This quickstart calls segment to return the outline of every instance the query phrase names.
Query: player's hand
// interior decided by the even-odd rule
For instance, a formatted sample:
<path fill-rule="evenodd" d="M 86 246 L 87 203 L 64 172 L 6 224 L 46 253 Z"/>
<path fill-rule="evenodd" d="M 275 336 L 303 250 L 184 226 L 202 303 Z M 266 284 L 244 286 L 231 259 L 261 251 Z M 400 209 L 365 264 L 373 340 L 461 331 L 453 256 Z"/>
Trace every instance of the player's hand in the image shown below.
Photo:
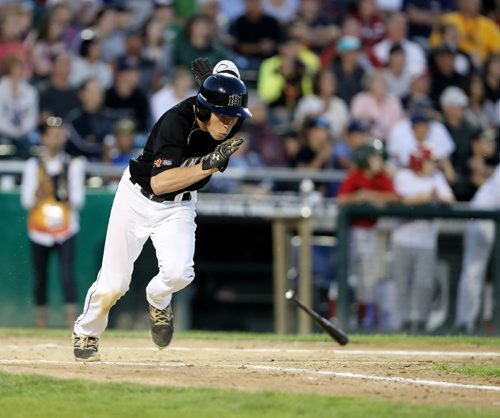
<path fill-rule="evenodd" d="M 243 138 L 232 138 L 224 141 L 215 148 L 213 152 L 209 154 L 204 158 L 202 162 L 202 166 L 203 170 L 208 170 L 216 167 L 219 171 L 223 171 L 227 165 L 229 158 L 233 153 L 237 151 L 243 142 Z"/>

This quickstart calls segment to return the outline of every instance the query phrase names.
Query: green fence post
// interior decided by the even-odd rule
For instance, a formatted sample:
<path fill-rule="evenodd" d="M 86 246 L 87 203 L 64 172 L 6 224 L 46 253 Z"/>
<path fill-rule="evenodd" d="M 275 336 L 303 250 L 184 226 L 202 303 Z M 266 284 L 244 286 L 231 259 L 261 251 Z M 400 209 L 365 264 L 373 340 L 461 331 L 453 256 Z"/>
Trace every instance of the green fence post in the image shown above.
<path fill-rule="evenodd" d="M 346 329 L 348 328 L 349 318 L 349 304 L 348 281 L 349 240 L 349 224 L 348 207 L 339 206 L 339 210 L 337 220 L 337 237 L 338 241 L 337 258 L 337 282 L 338 290 L 336 306 L 336 316 L 340 327 Z"/>

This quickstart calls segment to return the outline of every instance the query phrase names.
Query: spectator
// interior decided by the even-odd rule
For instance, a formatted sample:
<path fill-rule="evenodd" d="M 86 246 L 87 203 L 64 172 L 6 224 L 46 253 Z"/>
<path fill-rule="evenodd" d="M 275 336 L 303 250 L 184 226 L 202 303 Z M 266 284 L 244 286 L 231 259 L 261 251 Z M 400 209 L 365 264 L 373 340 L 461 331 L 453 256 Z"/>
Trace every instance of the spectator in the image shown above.
<path fill-rule="evenodd" d="M 14 157 L 23 158 L 27 156 L 29 151 L 29 135 L 34 133 L 36 129 L 39 106 L 39 98 L 37 90 L 27 82 L 24 76 L 24 61 L 22 57 L 13 54 L 6 57 L 4 62 L 5 74 L 0 80 L 0 140 L 2 143 L 14 146 Z"/>
<path fill-rule="evenodd" d="M 291 121 L 299 99 L 313 93 L 313 76 L 319 69 L 319 59 L 315 54 L 306 48 L 300 45 L 299 41 L 288 34 L 280 40 L 278 54 L 264 60 L 259 70 L 257 85 L 257 89 L 260 96 L 269 106 L 270 110 L 279 123 L 287 124 Z"/>
<path fill-rule="evenodd" d="M 454 48 L 447 45 L 443 45 L 431 52 L 430 64 L 431 80 L 431 88 L 430 88 L 432 100 L 438 105 L 438 109 L 440 109 L 440 96 L 447 87 L 454 86 L 465 90 L 467 83 L 467 78 L 456 71 L 454 66 L 456 50 Z"/>
<path fill-rule="evenodd" d="M 339 14 L 330 14 L 325 11 L 324 4 L 321 0 L 301 0 L 299 9 L 296 16 L 303 21 L 309 29 L 308 32 L 308 40 L 307 44 L 310 49 L 318 55 L 319 55 L 324 48 L 333 42 L 339 35 L 339 30 L 336 22 L 332 17 L 332 15 L 338 16 Z"/>
<path fill-rule="evenodd" d="M 149 101 L 144 92 L 139 88 L 140 76 L 140 70 L 138 61 L 128 57 L 121 57 L 118 61 L 113 85 L 105 93 L 104 105 L 109 109 L 113 109 L 116 113 L 116 117 L 121 118 L 129 118 L 133 119 L 139 132 L 146 133 L 151 126 Z"/>
<path fill-rule="evenodd" d="M 24 63 L 23 75 L 27 80 L 31 78 L 33 70 L 31 60 L 31 54 L 28 45 L 24 42 L 22 28 L 20 24 L 20 16 L 15 10 L 10 10 L 5 13 L 0 20 L 0 74 L 6 74 L 7 70 L 5 67 L 6 58 L 10 55 L 15 55 L 20 57 Z"/>
<path fill-rule="evenodd" d="M 481 2 L 478 0 L 457 0 L 458 10 L 453 12 L 447 13 L 442 16 L 442 23 L 446 24 L 450 23 L 456 26 L 459 32 L 459 47 L 464 51 L 470 55 L 478 67 L 482 67 L 491 54 L 500 52 L 500 31 L 496 23 L 487 17 L 480 14 L 480 8 Z M 430 39 L 430 43 L 432 47 L 440 46 L 441 37 L 438 29 L 433 29 Z"/>
<path fill-rule="evenodd" d="M 371 127 L 370 131 L 372 135 L 385 141 L 388 137 L 394 127 L 404 116 L 403 110 L 399 98 L 387 93 L 387 84 L 383 72 L 379 70 L 372 70 L 363 77 L 363 84 L 364 90 L 353 97 L 351 104 L 351 117 L 366 119 L 369 122 Z"/>
<path fill-rule="evenodd" d="M 336 96 L 337 82 L 335 75 L 330 69 L 324 69 L 316 73 L 313 79 L 313 94 L 300 98 L 296 106 L 293 122 L 298 129 L 308 116 L 321 116 L 329 121 L 330 129 L 330 133 L 333 139 L 339 139 L 343 134 L 349 118 L 349 110 L 347 105 L 344 100 Z"/>
<path fill-rule="evenodd" d="M 455 174 L 450 159 L 455 149 L 455 145 L 445 126 L 439 120 L 433 120 L 429 111 L 424 109 L 415 109 L 409 116 L 398 123 L 394 128 L 387 142 L 387 151 L 391 165 L 397 168 L 404 168 L 408 166 L 410 160 L 410 156 L 413 152 L 417 151 L 419 146 L 427 146 L 431 148 L 434 156 L 437 160 L 440 167 L 444 172 L 448 181 L 455 181 Z"/>
<path fill-rule="evenodd" d="M 103 161 L 115 165 L 125 167 L 129 164 L 131 158 L 134 158 L 137 154 L 137 147 L 135 146 L 136 138 L 136 126 L 133 120 L 124 118 L 117 121 L 113 127 L 113 131 L 104 138 L 105 150 L 103 157 Z M 121 176 L 117 176 L 111 180 L 118 181 Z"/>
<path fill-rule="evenodd" d="M 497 108 L 499 108 L 500 102 L 500 54 L 494 54 L 489 58 L 485 64 L 484 71 L 484 79 L 486 98 L 487 101 Z M 495 126 L 500 128 L 500 119 L 498 116 L 498 110 L 496 116 Z"/>
<path fill-rule="evenodd" d="M 173 50 L 173 64 L 176 66 L 183 66 L 189 70 L 191 67 L 191 62 L 195 59 L 202 56 L 206 58 L 211 62 L 217 62 L 226 58 L 227 53 L 224 47 L 216 39 L 216 29 L 212 20 L 206 16 L 202 15 L 195 15 L 187 22 L 183 33 L 178 36 L 175 42 Z"/>
<path fill-rule="evenodd" d="M 468 181 L 467 174 L 467 162 L 470 152 L 470 140 L 476 128 L 465 119 L 465 111 L 468 105 L 468 99 L 464 91 L 456 87 L 451 86 L 444 90 L 440 98 L 440 104 L 443 111 L 443 122 L 451 137 L 455 145 L 455 150 L 452 155 L 451 159 L 454 169 L 457 174 L 457 178 L 452 183 L 453 190 L 457 200 L 462 201 L 467 200 L 467 187 Z"/>
<path fill-rule="evenodd" d="M 282 25 L 286 25 L 292 22 L 295 18 L 300 9 L 300 0 L 262 0 L 262 6 L 264 13 L 274 18 Z"/>
<path fill-rule="evenodd" d="M 446 46 L 454 51 L 454 67 L 456 72 L 464 76 L 468 76 L 472 71 L 480 71 L 482 67 L 478 67 L 469 54 L 461 49 L 459 45 L 459 33 L 457 27 L 452 24 L 444 24 L 440 26 L 442 37 L 441 44 L 437 48 L 440 46 Z"/>
<path fill-rule="evenodd" d="M 116 8 L 109 6 L 101 6 L 97 12 L 94 21 L 91 25 L 90 29 L 94 30 L 96 37 L 100 40 L 101 50 L 101 59 L 106 63 L 111 63 L 125 53 L 125 33 L 126 27 L 118 27 L 118 13 L 123 14 L 120 19 L 121 23 L 126 25 L 130 19 L 126 19 L 130 14 L 126 8 Z"/>
<path fill-rule="evenodd" d="M 462 267 L 458 287 L 455 320 L 455 327 L 458 332 L 471 334 L 475 329 L 480 318 L 480 311 L 483 289 L 489 260 L 492 252 L 495 235 L 495 223 L 490 220 L 471 220 L 467 221 L 463 250 Z M 496 210 L 500 209 L 500 164 L 491 176 L 477 191 L 470 203 L 471 208 L 475 209 Z"/>
<path fill-rule="evenodd" d="M 383 71 L 386 79 L 389 94 L 396 96 L 401 99 L 409 93 L 412 75 L 404 72 L 406 56 L 403 49 L 400 45 L 396 45 L 390 48 L 389 59 Z"/>
<path fill-rule="evenodd" d="M 408 35 L 409 39 L 418 43 L 425 49 L 428 49 L 428 39 L 431 33 L 432 29 L 440 24 L 442 15 L 444 12 L 448 12 L 455 9 L 455 1 L 451 0 L 441 0 L 437 1 L 433 0 L 404 0 L 403 10 L 408 17 Z"/>
<path fill-rule="evenodd" d="M 373 46 L 373 64 L 380 67 L 386 65 L 389 59 L 389 52 L 394 45 L 399 45 L 403 48 L 405 55 L 405 64 L 404 73 L 410 75 L 414 73 L 419 74 L 427 70 L 427 60 L 424 51 L 420 45 L 412 41 L 407 38 L 408 25 L 407 18 L 403 13 L 395 12 L 389 18 L 387 24 L 387 33 L 385 38 Z"/>
<path fill-rule="evenodd" d="M 467 164 L 467 170 L 470 187 L 470 192 L 465 200 L 470 201 L 476 192 L 487 180 L 493 173 L 498 162 L 497 136 L 494 129 L 488 129 L 486 130 L 478 129 L 471 135 L 471 147 Z"/>
<path fill-rule="evenodd" d="M 333 63 L 332 68 L 337 80 L 337 93 L 338 97 L 344 100 L 349 107 L 353 97 L 362 91 L 362 81 L 365 71 L 360 62 L 360 50 L 361 44 L 359 39 L 353 36 L 345 35 L 339 39 L 336 45 L 339 56 L 337 60 Z"/>
<path fill-rule="evenodd" d="M 171 82 L 167 84 L 161 89 L 151 96 L 151 106 L 153 121 L 156 122 L 165 111 L 186 98 L 194 95 L 197 93 L 194 89 L 194 79 L 191 71 L 183 67 L 178 67 L 174 70 Z"/>
<path fill-rule="evenodd" d="M 36 36 L 35 43 L 32 50 L 33 64 L 34 73 L 33 75 L 36 80 L 44 79 L 50 77 L 53 69 L 53 63 L 56 56 L 68 50 L 67 49 L 64 39 L 64 28 L 59 21 L 53 18 L 51 14 L 47 14 L 40 24 Z"/>
<path fill-rule="evenodd" d="M 76 298 L 74 268 L 75 238 L 79 228 L 79 219 L 78 212 L 84 204 L 85 196 L 85 167 L 82 159 L 72 159 L 63 151 L 67 135 L 60 118 L 50 117 L 42 127 L 41 140 L 43 151 L 40 157 L 32 157 L 26 162 L 23 172 L 21 187 L 21 200 L 23 207 L 29 210 L 28 221 L 28 234 L 31 242 L 33 267 L 35 279 L 34 292 L 36 307 L 36 327 L 47 327 L 47 292 L 49 259 L 52 252 L 57 252 L 59 261 L 59 274 L 63 290 L 64 308 L 66 326 L 71 327 L 76 317 Z"/>
<path fill-rule="evenodd" d="M 430 96 L 430 89 L 431 79 L 428 73 L 426 72 L 420 74 L 415 74 L 410 77 L 410 81 L 409 90 L 408 94 L 404 96 L 401 100 L 404 109 L 408 112 L 415 107 L 425 103 L 425 106 L 429 108 L 435 108 L 435 105 L 432 100 Z"/>
<path fill-rule="evenodd" d="M 253 152 L 260 157 L 263 165 L 267 167 L 283 167 L 287 165 L 287 158 L 285 148 L 285 142 L 274 127 L 268 120 L 268 114 L 269 110 L 267 104 L 254 92 L 250 92 L 248 99 L 248 105 L 252 110 L 252 118 L 247 121 L 244 130 L 248 133 L 249 141 L 249 151 Z"/>
<path fill-rule="evenodd" d="M 141 54 L 142 67 L 141 72 L 141 88 L 148 94 L 153 94 L 157 92 L 165 85 L 167 79 L 171 76 L 172 60 L 172 51 L 173 47 L 164 38 L 164 29 L 163 24 L 160 20 L 154 19 L 149 19 L 145 24 L 142 31 L 143 43 Z"/>
<path fill-rule="evenodd" d="M 469 99 L 469 105 L 466 110 L 466 119 L 471 124 L 484 129 L 495 126 L 498 122 L 499 115 L 496 114 L 494 106 L 491 102 L 487 100 L 486 95 L 485 88 L 482 77 L 478 74 L 472 74 L 469 78 L 466 93 Z"/>
<path fill-rule="evenodd" d="M 115 115 L 108 109 L 104 108 L 104 92 L 102 87 L 98 80 L 94 79 L 89 79 L 83 83 L 78 92 L 80 101 L 80 106 L 68 114 L 67 118 L 67 122 L 70 134 L 66 149 L 69 154 L 75 156 L 84 156 L 93 161 L 101 161 L 103 157 L 104 137 L 111 131 L 116 119 Z"/>
<path fill-rule="evenodd" d="M 377 239 L 375 227 L 376 219 L 355 218 L 351 221 L 349 241 L 349 258 L 348 276 L 352 279 L 355 290 L 355 302 L 358 306 L 357 313 L 357 325 L 365 329 L 371 329 L 377 325 L 377 308 L 375 302 L 375 286 L 377 278 Z M 368 204 L 380 206 L 390 203 L 395 203 L 399 201 L 390 176 L 384 172 L 384 161 L 380 152 L 374 145 L 366 144 L 357 148 L 354 154 L 355 168 L 350 170 L 340 186 L 337 197 L 338 205 L 361 204 Z"/>
<path fill-rule="evenodd" d="M 410 220 L 400 220 L 391 234 L 392 256 L 392 277 L 396 284 L 399 316 L 402 330 L 407 332 L 422 333 L 425 329 L 429 317 L 436 276 L 437 252 L 437 226 L 435 220 L 414 219 Z M 437 168 L 437 164 L 430 148 L 426 146 L 420 146 L 410 156 L 409 168 L 399 168 L 394 177 L 394 187 L 403 204 L 412 206 L 432 203 L 443 204 L 450 204 L 455 200 L 451 189 L 442 173 Z"/>
<path fill-rule="evenodd" d="M 360 39 L 364 49 L 369 49 L 379 42 L 383 40 L 386 30 L 386 25 L 384 16 L 379 11 L 375 0 L 359 0 L 351 15 L 358 21 L 360 28 Z"/>
<path fill-rule="evenodd" d="M 340 142 L 334 147 L 332 155 L 332 162 L 333 168 L 340 169 L 354 169 L 354 154 L 356 149 L 363 145 L 368 143 L 369 137 L 369 126 L 363 119 L 352 119 L 348 124 L 345 135 L 345 140 Z"/>
<path fill-rule="evenodd" d="M 54 116 L 62 118 L 64 120 L 71 111 L 79 106 L 79 102 L 77 89 L 71 86 L 70 81 L 71 61 L 73 56 L 68 52 L 61 52 L 54 57 L 52 66 L 52 70 L 49 79 L 39 83 L 37 87 L 40 97 L 40 120 L 42 124 L 46 121 L 49 116 Z"/>
<path fill-rule="evenodd" d="M 231 22 L 228 32 L 231 38 L 230 45 L 234 52 L 243 58 L 239 64 L 240 69 L 257 71 L 263 60 L 277 54 L 277 41 L 281 36 L 281 29 L 279 23 L 275 18 L 264 13 L 262 7 L 261 0 L 244 0 L 245 12 L 240 16 Z"/>
<path fill-rule="evenodd" d="M 110 66 L 102 60 L 101 53 L 101 44 L 94 32 L 90 29 L 84 29 L 81 33 L 81 41 L 79 47 L 79 53 L 72 62 L 72 66 L 70 78 L 72 86 L 78 88 L 86 80 L 91 78 L 97 80 L 105 90 L 113 84 L 113 75 Z"/>

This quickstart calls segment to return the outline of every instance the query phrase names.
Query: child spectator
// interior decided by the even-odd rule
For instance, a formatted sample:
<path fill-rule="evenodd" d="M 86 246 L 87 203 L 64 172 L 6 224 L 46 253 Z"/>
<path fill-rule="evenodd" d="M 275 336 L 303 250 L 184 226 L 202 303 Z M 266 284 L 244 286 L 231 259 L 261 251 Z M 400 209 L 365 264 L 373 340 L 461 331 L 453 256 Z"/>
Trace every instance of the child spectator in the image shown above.
<path fill-rule="evenodd" d="M 375 286 L 377 278 L 377 239 L 375 227 L 376 219 L 357 218 L 352 220 L 350 229 L 349 250 L 350 257 L 349 264 L 349 280 L 354 281 L 355 293 L 355 301 L 358 306 L 358 325 L 365 329 L 372 329 L 377 324 L 377 308 L 375 302 Z M 380 150 L 371 144 L 364 144 L 354 151 L 355 168 L 349 171 L 346 177 L 340 186 L 337 199 L 339 205 L 358 204 L 368 204 L 380 206 L 390 203 L 397 203 L 399 198 L 395 191 L 391 178 L 384 170 L 384 162 Z"/>
<path fill-rule="evenodd" d="M 436 278 L 437 248 L 437 227 L 434 220 L 401 220 L 391 234 L 393 260 L 392 265 L 392 276 L 396 284 L 399 316 L 402 331 L 419 333 L 424 331 L 430 311 L 430 306 Z M 437 170 L 436 161 L 429 147 L 422 145 L 410 155 L 409 168 L 402 168 L 397 171 L 394 177 L 394 186 L 404 205 L 415 205 L 433 203 L 448 204 L 454 202 L 454 196 L 443 174 Z"/>

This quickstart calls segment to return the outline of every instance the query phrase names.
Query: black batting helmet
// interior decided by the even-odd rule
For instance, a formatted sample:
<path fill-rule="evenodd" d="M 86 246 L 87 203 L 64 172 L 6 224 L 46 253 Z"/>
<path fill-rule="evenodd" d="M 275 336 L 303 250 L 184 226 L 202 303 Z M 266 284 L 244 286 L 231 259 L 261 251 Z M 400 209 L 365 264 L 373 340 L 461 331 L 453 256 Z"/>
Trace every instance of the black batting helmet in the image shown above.
<path fill-rule="evenodd" d="M 236 76 L 226 73 L 217 73 L 207 77 L 200 88 L 196 98 L 196 103 L 197 117 L 204 122 L 210 118 L 210 112 L 241 118 L 248 118 L 252 116 L 247 107 L 248 96 L 245 84 Z"/>

